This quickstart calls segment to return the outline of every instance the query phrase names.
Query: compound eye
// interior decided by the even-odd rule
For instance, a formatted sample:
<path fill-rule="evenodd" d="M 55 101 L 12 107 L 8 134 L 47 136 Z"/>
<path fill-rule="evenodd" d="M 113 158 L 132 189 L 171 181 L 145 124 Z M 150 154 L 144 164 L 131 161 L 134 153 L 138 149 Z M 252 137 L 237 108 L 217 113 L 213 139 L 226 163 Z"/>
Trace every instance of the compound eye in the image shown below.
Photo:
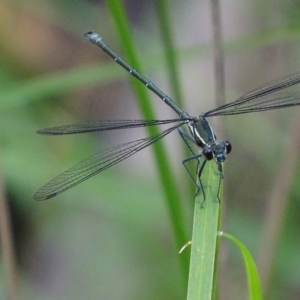
<path fill-rule="evenodd" d="M 211 148 L 204 148 L 202 152 L 202 153 L 206 160 L 212 160 L 213 158 L 213 152 Z"/>
<path fill-rule="evenodd" d="M 225 142 L 226 154 L 229 154 L 231 152 L 232 148 L 232 146 L 230 142 L 226 141 Z"/>

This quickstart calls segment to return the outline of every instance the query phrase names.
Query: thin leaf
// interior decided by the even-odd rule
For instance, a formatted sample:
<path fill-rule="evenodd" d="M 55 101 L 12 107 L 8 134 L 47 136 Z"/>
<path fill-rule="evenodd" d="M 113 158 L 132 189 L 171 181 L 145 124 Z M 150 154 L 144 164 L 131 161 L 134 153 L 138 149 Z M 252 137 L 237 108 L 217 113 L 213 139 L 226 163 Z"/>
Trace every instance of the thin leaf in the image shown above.
<path fill-rule="evenodd" d="M 193 228 L 191 256 L 189 277 L 188 290 L 188 300 L 211 299 L 213 294 L 214 282 L 215 259 L 216 255 L 217 236 L 219 219 L 220 203 L 218 196 L 220 180 L 220 174 L 217 165 L 213 161 L 207 163 L 202 173 L 201 178 L 205 194 L 205 201 L 204 203 L 203 193 L 197 196 L 195 206 Z"/>
<path fill-rule="evenodd" d="M 182 245 L 182 241 L 186 240 L 187 235 L 185 231 L 185 225 L 183 211 L 181 207 L 180 200 L 177 190 L 174 187 L 178 185 L 173 174 L 169 158 L 162 142 L 153 144 L 153 147 L 159 179 L 162 184 L 163 189 L 169 210 L 169 213 L 178 249 Z M 121 1 L 111 0 L 107 0 L 107 4 L 109 8 L 121 43 L 125 53 L 126 58 L 131 65 L 140 72 L 142 73 L 142 70 L 132 36 L 124 8 Z M 141 111 L 145 119 L 155 119 L 154 109 L 147 90 L 143 85 L 134 78 L 131 78 L 134 92 L 137 96 L 137 101 Z M 186 256 L 182 256 L 180 260 L 182 268 L 183 275 L 186 276 L 188 265 L 188 261 Z M 146 129 L 150 135 L 157 135 L 159 130 L 153 126 Z"/>
<path fill-rule="evenodd" d="M 226 233 L 220 231 L 219 235 L 227 238 L 233 242 L 239 249 L 243 257 L 246 269 L 247 278 L 249 294 L 249 299 L 252 300 L 261 300 L 263 299 L 261 286 L 258 271 L 252 256 L 248 249 L 247 249 L 245 245 L 236 238 Z"/>

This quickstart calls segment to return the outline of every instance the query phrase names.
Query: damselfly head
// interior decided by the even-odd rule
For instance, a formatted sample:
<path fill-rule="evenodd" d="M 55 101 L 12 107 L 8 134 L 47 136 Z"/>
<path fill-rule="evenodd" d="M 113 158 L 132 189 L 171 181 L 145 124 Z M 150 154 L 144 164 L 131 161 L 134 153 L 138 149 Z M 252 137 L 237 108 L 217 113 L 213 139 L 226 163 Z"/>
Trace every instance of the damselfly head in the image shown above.
<path fill-rule="evenodd" d="M 206 160 L 212 160 L 214 157 L 217 162 L 224 162 L 226 159 L 226 154 L 228 154 L 231 152 L 232 148 L 231 144 L 227 141 L 225 141 L 218 143 L 214 143 L 210 145 L 207 144 L 203 149 L 202 153 Z"/>
<path fill-rule="evenodd" d="M 212 160 L 213 158 L 213 151 L 211 146 L 209 145 L 207 145 L 203 148 L 202 153 L 206 160 Z"/>
<path fill-rule="evenodd" d="M 229 154 L 231 152 L 232 148 L 232 146 L 230 142 L 228 141 L 224 141 L 223 143 L 225 144 L 226 152 L 226 154 Z"/>

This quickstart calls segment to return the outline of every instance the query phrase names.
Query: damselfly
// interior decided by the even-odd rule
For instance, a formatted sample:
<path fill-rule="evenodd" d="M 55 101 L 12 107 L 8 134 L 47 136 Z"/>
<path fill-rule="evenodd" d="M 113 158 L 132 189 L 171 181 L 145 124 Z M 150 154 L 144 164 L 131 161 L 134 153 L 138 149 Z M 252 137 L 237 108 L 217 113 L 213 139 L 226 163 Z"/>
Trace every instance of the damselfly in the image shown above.
<path fill-rule="evenodd" d="M 160 120 L 105 120 L 89 123 L 68 125 L 39 130 L 37 133 L 47 135 L 57 135 L 81 133 L 141 127 L 168 124 L 174 123 L 175 125 L 167 129 L 156 135 L 118 145 L 100 152 L 76 165 L 58 176 L 45 185 L 35 193 L 34 199 L 39 200 L 45 200 L 53 197 L 65 191 L 91 177 L 103 171 L 129 157 L 148 146 L 156 142 L 177 129 L 184 140 L 194 155 L 190 158 L 186 159 L 182 162 L 187 170 L 186 164 L 190 159 L 195 159 L 199 162 L 199 158 L 203 156 L 204 160 L 198 171 L 199 182 L 198 186 L 193 176 L 190 175 L 197 186 L 199 191 L 202 187 L 200 177 L 206 161 L 215 160 L 218 166 L 220 173 L 220 181 L 222 177 L 222 164 L 226 159 L 226 155 L 231 152 L 231 144 L 227 141 L 217 142 L 216 135 L 206 119 L 207 117 L 241 114 L 268 110 L 300 105 L 300 92 L 282 93 L 278 91 L 294 85 L 300 83 L 300 72 L 285 77 L 262 86 L 248 93 L 234 101 L 204 113 L 196 117 L 191 116 L 175 104 L 169 96 L 162 92 L 159 88 L 133 68 L 112 50 L 108 46 L 98 34 L 91 32 L 84 34 L 90 41 L 99 47 L 112 58 L 121 66 L 153 92 L 175 111 L 180 117 L 176 119 Z M 195 153 L 189 145 L 194 144 L 201 150 L 200 154 Z M 182 130 L 182 127 L 186 127 L 187 131 Z"/>

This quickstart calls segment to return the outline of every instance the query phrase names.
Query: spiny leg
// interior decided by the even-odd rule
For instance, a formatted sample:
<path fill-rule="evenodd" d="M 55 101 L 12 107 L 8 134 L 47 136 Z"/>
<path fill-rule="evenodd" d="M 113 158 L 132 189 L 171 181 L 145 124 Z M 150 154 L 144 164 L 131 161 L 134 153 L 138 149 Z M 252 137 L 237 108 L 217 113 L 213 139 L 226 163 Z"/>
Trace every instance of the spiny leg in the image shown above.
<path fill-rule="evenodd" d="M 198 178 L 203 194 L 204 199 L 203 200 L 201 206 L 202 209 L 204 206 L 204 202 L 205 204 L 206 197 L 202 182 L 201 180 L 201 176 L 207 161 L 208 160 L 204 160 L 202 164 L 199 169 L 198 174 Z M 197 193 L 199 192 L 198 190 Z M 198 165 L 199 167 L 199 164 Z M 197 169 L 198 171 L 198 168 Z"/>
<path fill-rule="evenodd" d="M 187 167 L 186 163 L 194 159 L 198 160 L 197 161 L 196 172 L 196 176 L 197 174 L 200 162 L 199 158 L 202 157 L 202 154 L 196 154 L 194 150 L 193 152 L 192 145 L 196 145 L 193 139 L 190 135 L 186 133 L 180 128 L 177 129 L 184 142 L 190 151 L 193 155 L 192 157 L 185 159 L 182 162 L 186 170 L 193 182 L 197 188 L 195 195 L 195 197 L 196 197 L 201 189 L 203 192 L 204 200 L 205 198 L 205 194 L 203 188 L 203 186 L 201 180 L 199 180 L 200 185 L 196 182 L 193 176 Z M 196 147 L 199 148 L 199 146 Z"/>
<path fill-rule="evenodd" d="M 219 203 L 221 204 L 220 196 L 221 182 L 224 178 L 223 173 L 222 163 L 218 162 L 218 169 L 220 174 L 219 178 L 219 182 L 217 196 Z"/>
<path fill-rule="evenodd" d="M 186 163 L 192 160 L 196 159 L 197 161 L 197 167 L 196 169 L 197 171 L 200 163 L 199 159 L 202 155 L 200 154 L 183 160 L 182 162 L 187 172 L 195 185 L 197 189 L 195 194 L 195 198 L 196 197 L 201 189 L 203 191 L 204 201 L 205 199 L 205 195 L 203 187 L 201 180 L 199 180 L 200 185 L 198 184 L 191 173 L 186 165 Z"/>

